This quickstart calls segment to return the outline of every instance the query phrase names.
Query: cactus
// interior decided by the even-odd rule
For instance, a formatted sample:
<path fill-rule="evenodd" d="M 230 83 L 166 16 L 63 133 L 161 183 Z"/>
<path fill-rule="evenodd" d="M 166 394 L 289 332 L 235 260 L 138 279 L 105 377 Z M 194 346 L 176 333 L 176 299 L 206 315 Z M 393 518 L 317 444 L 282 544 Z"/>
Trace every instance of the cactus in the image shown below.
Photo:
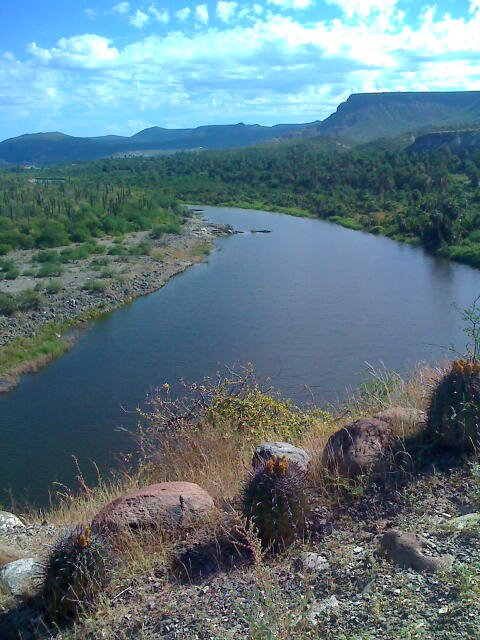
<path fill-rule="evenodd" d="M 273 456 L 259 467 L 245 487 L 243 498 L 243 510 L 248 523 L 256 529 L 262 543 L 263 548 L 268 548 L 274 551 L 283 551 L 296 539 L 302 538 L 305 534 L 309 508 L 305 473 L 294 463 L 289 461 L 284 457 Z"/>
<path fill-rule="evenodd" d="M 452 449 L 472 451 L 480 445 L 480 364 L 475 360 L 458 360 L 453 363 L 450 371 L 444 375 L 437 385 L 433 393 L 428 411 L 427 430 L 429 436 L 439 441 L 439 443 Z"/>
<path fill-rule="evenodd" d="M 53 546 L 44 566 L 41 597 L 48 614 L 54 621 L 63 622 L 75 619 L 82 611 L 87 610 L 91 606 L 110 579 L 113 567 L 113 562 L 110 548 L 100 535 L 92 533 L 89 527 L 77 527 L 69 532 Z"/>

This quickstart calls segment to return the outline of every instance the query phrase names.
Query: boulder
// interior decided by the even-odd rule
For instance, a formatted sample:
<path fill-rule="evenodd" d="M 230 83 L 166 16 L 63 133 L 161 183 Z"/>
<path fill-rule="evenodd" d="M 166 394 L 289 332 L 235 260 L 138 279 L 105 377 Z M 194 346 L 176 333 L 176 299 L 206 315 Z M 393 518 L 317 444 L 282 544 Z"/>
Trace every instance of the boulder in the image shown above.
<path fill-rule="evenodd" d="M 380 538 L 379 549 L 380 553 L 385 557 L 401 567 L 406 568 L 410 568 L 420 572 L 427 572 L 434 573 L 441 569 L 450 569 L 454 561 L 454 557 L 450 555 L 436 556 L 432 556 L 425 554 L 425 550 L 432 546 L 430 542 L 421 536 L 415 534 L 394 529 L 390 529 Z"/>
<path fill-rule="evenodd" d="M 3 511 L 0 511 L 0 532 L 10 531 L 10 530 L 18 528 L 24 528 L 25 526 L 24 524 L 18 517 L 11 513 Z"/>
<path fill-rule="evenodd" d="M 460 532 L 465 531 L 465 532 L 476 531 L 480 528 L 480 513 L 475 512 L 473 513 L 469 513 L 449 520 L 443 524 L 442 528 L 451 531 L 456 532 L 456 531 Z"/>
<path fill-rule="evenodd" d="M 390 456 L 395 438 L 393 432 L 385 421 L 373 418 L 358 420 L 351 424 L 344 427 L 333 434 L 327 442 L 323 455 L 323 463 L 330 471 L 343 477 L 354 478 L 368 473 L 373 474 L 382 474 L 387 470 Z"/>
<path fill-rule="evenodd" d="M 391 407 L 375 415 L 375 419 L 381 420 L 387 423 L 394 430 L 397 435 L 409 436 L 417 432 L 426 425 L 426 413 L 422 410 L 411 407 Z"/>
<path fill-rule="evenodd" d="M 0 588 L 16 596 L 25 595 L 31 593 L 37 584 L 39 575 L 41 575 L 42 566 L 36 558 L 24 558 L 5 565 L 0 571 Z"/>
<path fill-rule="evenodd" d="M 178 481 L 155 484 L 139 489 L 120 497 L 104 507 L 93 519 L 92 528 L 109 532 L 126 531 L 133 532 L 150 528 L 169 529 L 184 525 L 196 518 L 205 515 L 214 505 L 213 499 L 206 491 L 196 484 Z"/>
<path fill-rule="evenodd" d="M 257 468 L 263 463 L 275 455 L 281 458 L 284 456 L 288 460 L 295 463 L 299 468 L 306 472 L 310 461 L 310 457 L 307 452 L 303 449 L 286 442 L 265 442 L 256 447 L 252 460 L 252 465 L 255 470 Z"/>
<path fill-rule="evenodd" d="M 295 559 L 294 566 L 297 571 L 314 575 L 319 575 L 326 572 L 330 568 L 330 564 L 326 558 L 314 552 L 303 552 L 300 557 Z"/>

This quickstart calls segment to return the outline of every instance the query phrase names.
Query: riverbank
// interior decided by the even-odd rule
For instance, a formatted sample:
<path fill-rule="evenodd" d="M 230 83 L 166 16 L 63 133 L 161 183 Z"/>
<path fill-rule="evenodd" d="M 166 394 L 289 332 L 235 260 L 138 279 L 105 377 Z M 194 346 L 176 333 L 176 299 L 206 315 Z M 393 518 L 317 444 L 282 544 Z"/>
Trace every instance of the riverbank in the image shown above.
<path fill-rule="evenodd" d="M 20 522 L 4 517 L 0 533 L 0 563 L 19 557 L 44 561 L 54 540 L 72 525 L 85 525 L 113 499 L 155 482 L 185 481 L 198 483 L 214 500 L 216 507 L 210 518 L 177 528 L 175 535 L 135 529 L 123 552 L 117 547 L 115 573 L 91 609 L 81 613 L 71 625 L 54 627 L 45 622 L 42 597 L 26 597 L 3 592 L 0 598 L 0 636 L 24 639 L 85 640 L 95 638 L 188 640 L 280 640 L 292 637 L 309 640 L 320 636 L 326 640 L 368 638 L 372 640 L 460 640 L 480 637 L 480 547 L 478 534 L 480 482 L 478 457 L 424 445 L 405 475 L 375 484 L 368 475 L 352 480 L 327 474 L 322 457 L 329 437 L 356 419 L 377 416 L 375 426 L 402 438 L 421 435 L 431 395 L 442 371 L 419 367 L 406 382 L 396 374 L 379 372 L 344 404 L 327 413 L 311 408 L 305 412 L 249 383 L 243 375 L 237 376 L 233 395 L 223 385 L 191 387 L 199 401 L 185 422 L 173 419 L 175 405 L 165 388 L 151 405 L 141 430 L 143 461 L 138 470 L 119 475 L 117 482 L 93 488 L 85 485 L 79 494 L 67 496 L 57 508 L 40 514 L 22 513 Z M 254 533 L 245 529 L 241 508 L 244 487 L 250 476 L 252 453 L 262 440 L 287 440 L 304 449 L 309 458 L 308 489 L 310 503 L 309 534 L 278 555 L 263 551 Z M 395 536 L 402 536 L 398 548 L 390 542 Z M 202 403 L 208 396 L 210 411 Z"/>
<path fill-rule="evenodd" d="M 46 262 L 48 269 L 37 268 L 38 251 L 18 251 L 9 255 L 22 274 L 12 280 L 0 280 L 0 290 L 14 300 L 27 300 L 27 310 L 18 309 L 10 315 L 0 315 L 0 392 L 6 392 L 14 388 L 23 374 L 37 371 L 70 348 L 83 327 L 96 318 L 160 288 L 171 278 L 208 256 L 212 244 L 216 238 L 234 232 L 228 225 L 210 224 L 196 214 L 186 219 L 179 234 L 164 234 L 159 238 L 150 238 L 148 231 L 125 235 L 121 242 L 114 238 L 103 238 L 97 242 L 102 252 L 60 266 L 53 261 Z M 51 277 L 45 277 L 44 273 L 51 273 Z"/>

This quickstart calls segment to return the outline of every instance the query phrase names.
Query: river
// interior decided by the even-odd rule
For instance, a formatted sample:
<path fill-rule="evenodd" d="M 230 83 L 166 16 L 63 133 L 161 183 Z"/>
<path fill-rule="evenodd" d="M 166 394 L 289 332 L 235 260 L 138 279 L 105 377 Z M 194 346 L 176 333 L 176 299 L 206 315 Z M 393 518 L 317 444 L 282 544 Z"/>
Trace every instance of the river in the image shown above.
<path fill-rule="evenodd" d="M 118 427 L 133 429 L 137 421 L 135 410 L 154 387 L 183 378 L 191 382 L 220 371 L 224 365 L 252 362 L 260 378 L 271 376 L 272 383 L 297 402 L 309 401 L 313 397 L 321 405 L 343 396 L 346 388 L 356 386 L 365 376 L 366 363 L 383 364 L 404 374 L 416 361 L 442 359 L 451 343 L 462 349 L 465 339 L 454 303 L 464 308 L 480 293 L 480 271 L 428 256 L 423 251 L 384 238 L 350 230 L 321 221 L 258 211 L 204 207 L 206 218 L 231 225 L 245 233 L 221 239 L 207 261 L 170 280 L 165 287 L 93 323 L 70 352 L 37 374 L 25 377 L 15 390 L 0 397 L 1 434 L 0 503 L 8 504 L 8 495 L 45 505 L 53 481 L 76 488 L 74 455 L 89 482 L 95 482 L 94 461 L 102 471 L 117 463 L 119 450 L 127 451 L 132 441 Z M 270 229 L 272 233 L 250 233 L 250 229 Z"/>

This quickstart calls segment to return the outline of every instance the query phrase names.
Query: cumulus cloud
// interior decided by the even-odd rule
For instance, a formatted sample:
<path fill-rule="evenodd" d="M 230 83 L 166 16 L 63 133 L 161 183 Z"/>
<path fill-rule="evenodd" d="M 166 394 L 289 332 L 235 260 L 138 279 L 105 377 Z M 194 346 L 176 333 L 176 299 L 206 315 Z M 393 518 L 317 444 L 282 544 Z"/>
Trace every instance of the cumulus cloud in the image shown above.
<path fill-rule="evenodd" d="M 130 5 L 129 2 L 123 1 L 114 6 L 113 6 L 112 10 L 115 12 L 120 14 L 121 15 L 127 15 L 130 9 Z"/>
<path fill-rule="evenodd" d="M 188 7 L 184 7 L 176 12 L 175 14 L 178 19 L 182 21 L 185 21 L 189 16 L 192 10 Z"/>
<path fill-rule="evenodd" d="M 150 20 L 150 16 L 138 9 L 137 9 L 135 13 L 130 17 L 129 22 L 136 28 L 140 29 Z"/>
<path fill-rule="evenodd" d="M 44 63 L 54 62 L 55 63 L 60 63 L 66 66 L 78 66 L 88 68 L 94 68 L 110 62 L 119 57 L 119 52 L 117 48 L 110 46 L 111 40 L 107 38 L 94 34 L 85 34 L 80 36 L 75 36 L 68 38 L 62 38 L 58 41 L 57 46 L 50 49 L 41 48 L 34 42 L 28 45 L 27 51 Z"/>
<path fill-rule="evenodd" d="M 208 8 L 206 4 L 200 4 L 202 5 L 197 5 L 195 11 L 195 18 L 197 22 L 205 25 L 208 23 L 209 19 L 209 15 Z"/>
<path fill-rule="evenodd" d="M 355 16 L 360 16 L 361 18 L 365 18 L 376 12 L 380 12 L 390 14 L 396 6 L 399 0 L 326 0 L 327 4 L 336 5 L 341 8 L 346 17 L 350 19 Z"/>
<path fill-rule="evenodd" d="M 163 10 L 159 10 L 155 5 L 151 5 L 148 10 L 151 15 L 159 22 L 166 24 L 168 24 L 170 17 L 169 11 L 167 9 Z"/>
<path fill-rule="evenodd" d="M 268 0 L 268 3 L 280 7 L 287 9 L 306 9 L 314 4 L 314 0 Z"/>
<path fill-rule="evenodd" d="M 218 1 L 216 8 L 216 14 L 219 19 L 228 24 L 231 21 L 235 14 L 238 3 L 233 1 Z"/>

